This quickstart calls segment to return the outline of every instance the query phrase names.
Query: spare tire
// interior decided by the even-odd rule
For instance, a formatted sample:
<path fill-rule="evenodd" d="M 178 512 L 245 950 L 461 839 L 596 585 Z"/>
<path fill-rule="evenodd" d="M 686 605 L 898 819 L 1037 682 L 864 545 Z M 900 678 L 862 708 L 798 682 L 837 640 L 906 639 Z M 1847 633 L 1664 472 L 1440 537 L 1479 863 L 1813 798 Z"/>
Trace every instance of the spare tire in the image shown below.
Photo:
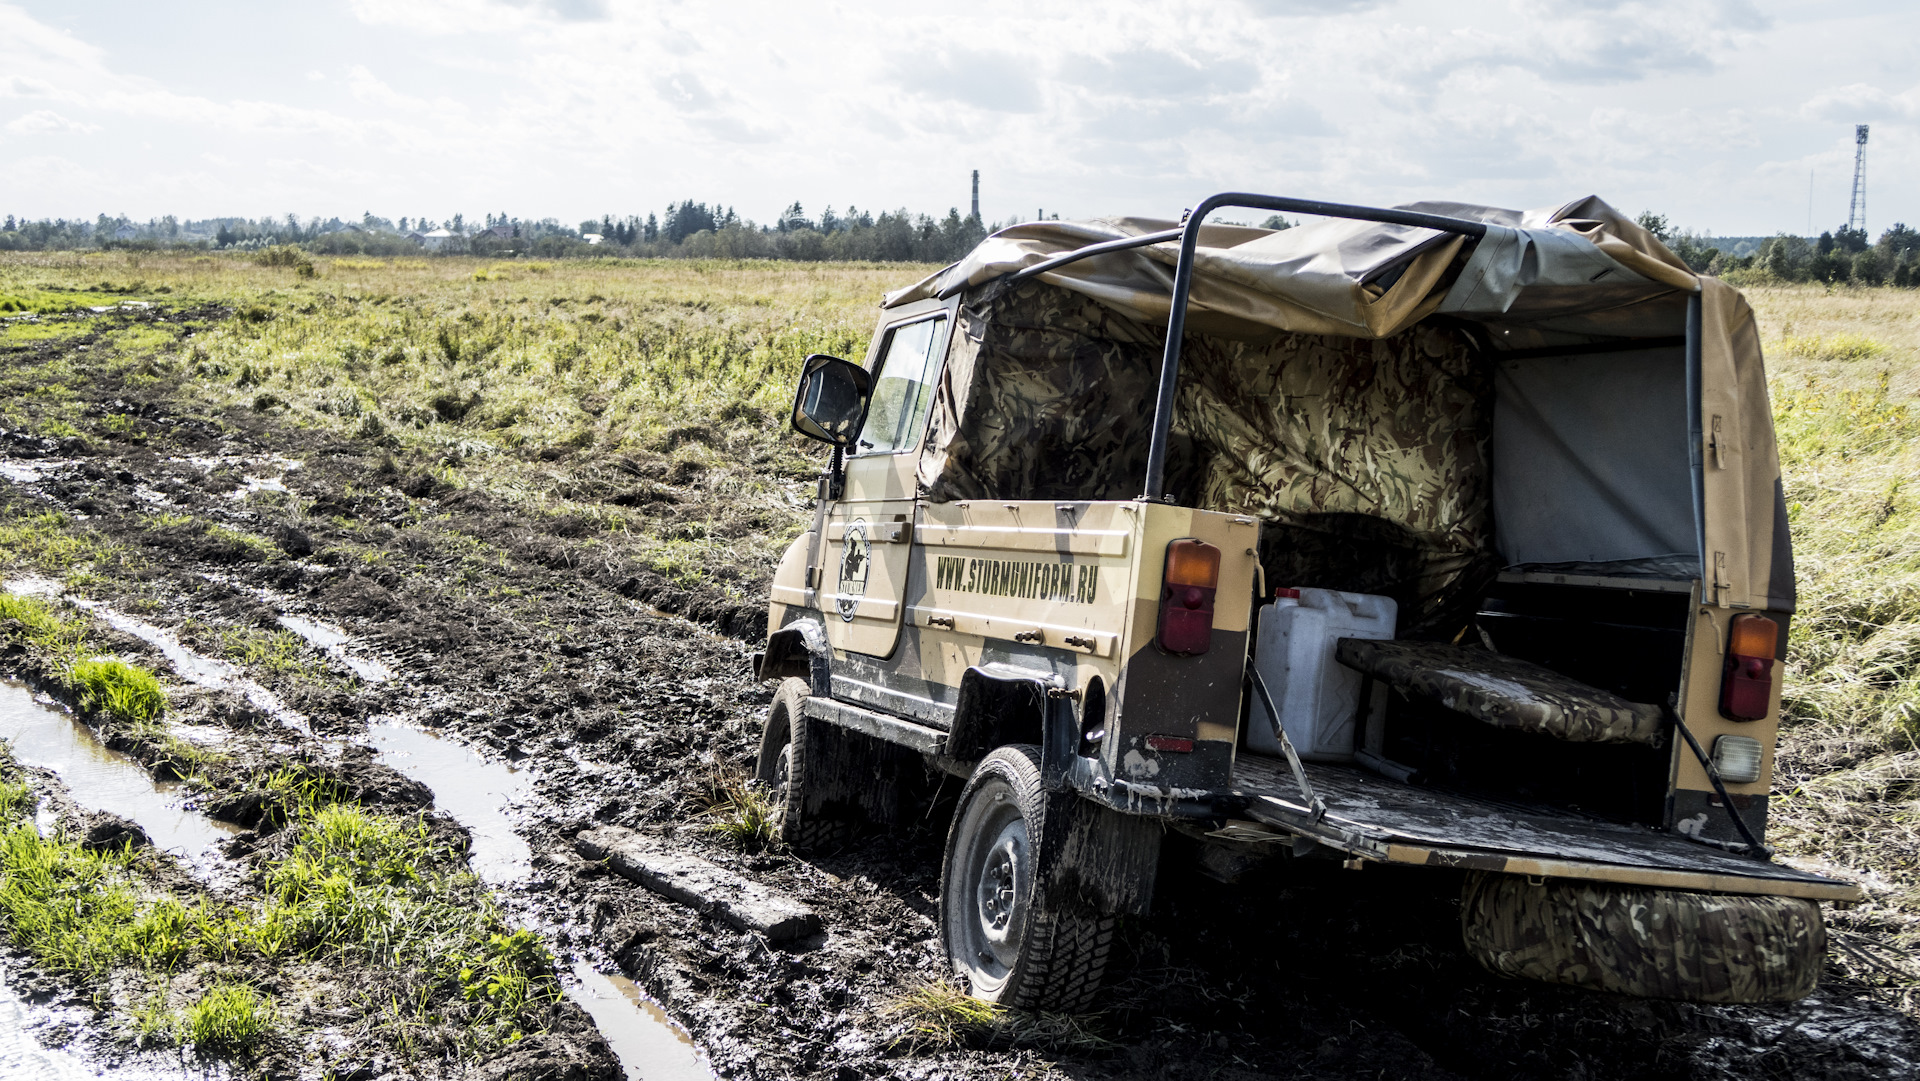
<path fill-rule="evenodd" d="M 1484 967 L 1499 975 L 1640 997 L 1710 1003 L 1784 1002 L 1802 998 L 1814 990 L 1827 948 L 1824 926 L 1818 903 L 1804 899 L 1649 889 L 1574 880 L 1533 881 L 1511 874 L 1477 873 L 1470 875 L 1462 893 L 1462 934 L 1467 949 Z"/>

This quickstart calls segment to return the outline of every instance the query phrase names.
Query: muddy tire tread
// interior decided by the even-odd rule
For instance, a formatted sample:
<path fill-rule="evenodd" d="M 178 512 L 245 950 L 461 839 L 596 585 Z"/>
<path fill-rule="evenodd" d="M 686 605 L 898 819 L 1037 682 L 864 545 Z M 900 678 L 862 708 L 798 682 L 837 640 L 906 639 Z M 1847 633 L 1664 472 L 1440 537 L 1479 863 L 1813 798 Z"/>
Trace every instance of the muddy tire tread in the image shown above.
<path fill-rule="evenodd" d="M 1001 994 L 1001 1004 L 1021 1009 L 1071 1013 L 1086 1012 L 1095 1003 L 1118 938 L 1119 917 L 1091 911 L 1066 899 L 1053 900 L 1044 881 L 1037 888 L 1019 967 Z M 961 799 L 962 809 L 978 779 L 993 767 L 1011 783 L 1022 806 L 1042 809 L 1037 821 L 1028 821 L 1039 848 L 1059 841 L 1079 800 L 1072 793 L 1048 794 L 1041 784 L 1039 747 L 1009 744 L 983 758 Z M 954 848 L 958 838 L 950 834 L 943 857 L 942 883 L 943 919 Z M 954 820 L 957 827 L 963 816 L 957 808 Z M 943 927 L 943 945 L 952 950 Z"/>
<path fill-rule="evenodd" d="M 790 677 L 783 680 L 774 697 L 762 735 L 761 748 L 756 764 L 756 779 L 771 785 L 775 779 L 773 759 L 786 741 L 793 744 L 786 797 L 782 811 L 780 840 L 798 852 L 821 852 L 843 847 L 858 835 L 859 822 L 807 814 L 804 809 L 809 735 L 817 723 L 803 716 L 802 704 L 812 691 L 806 680 Z"/>

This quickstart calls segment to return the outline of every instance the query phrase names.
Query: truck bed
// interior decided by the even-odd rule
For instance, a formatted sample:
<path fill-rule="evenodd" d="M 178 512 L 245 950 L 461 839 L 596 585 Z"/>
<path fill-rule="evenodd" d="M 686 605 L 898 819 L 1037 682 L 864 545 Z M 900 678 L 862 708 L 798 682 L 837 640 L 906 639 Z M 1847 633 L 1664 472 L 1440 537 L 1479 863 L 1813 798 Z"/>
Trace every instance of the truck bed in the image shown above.
<path fill-rule="evenodd" d="M 1349 765 L 1306 764 L 1307 778 L 1329 810 L 1321 821 L 1313 822 L 1299 788 L 1284 760 L 1242 752 L 1235 764 L 1233 790 L 1248 800 L 1248 819 L 1308 838 L 1363 860 L 1616 882 L 1664 888 L 1786 896 L 1835 901 L 1859 901 L 1863 895 L 1857 886 L 1772 862 L 1765 862 L 1710 847 L 1674 834 L 1589 817 L 1561 808 L 1493 799 L 1395 781 Z"/>

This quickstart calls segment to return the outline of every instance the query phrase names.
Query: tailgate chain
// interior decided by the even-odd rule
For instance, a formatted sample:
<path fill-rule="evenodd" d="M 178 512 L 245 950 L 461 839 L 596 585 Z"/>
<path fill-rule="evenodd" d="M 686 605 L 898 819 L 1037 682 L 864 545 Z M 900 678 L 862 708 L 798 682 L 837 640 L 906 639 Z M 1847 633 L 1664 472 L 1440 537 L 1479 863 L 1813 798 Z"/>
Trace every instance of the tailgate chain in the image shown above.
<path fill-rule="evenodd" d="M 1308 780 L 1301 761 L 1280 720 L 1280 715 L 1256 668 L 1249 664 L 1246 671 L 1254 689 L 1265 706 L 1274 732 L 1286 757 L 1303 796 L 1309 805 L 1310 821 L 1317 823 L 1325 817 L 1328 809 Z"/>

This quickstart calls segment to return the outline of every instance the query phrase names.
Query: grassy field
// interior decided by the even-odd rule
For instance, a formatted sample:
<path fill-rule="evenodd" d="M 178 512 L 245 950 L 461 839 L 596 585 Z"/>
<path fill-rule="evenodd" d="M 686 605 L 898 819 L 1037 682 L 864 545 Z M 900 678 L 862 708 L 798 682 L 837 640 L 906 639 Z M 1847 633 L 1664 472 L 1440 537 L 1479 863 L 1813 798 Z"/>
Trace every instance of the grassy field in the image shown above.
<path fill-rule="evenodd" d="M 138 381 L 190 376 L 190 386 L 209 406 L 235 406 L 350 437 L 384 439 L 398 455 L 432 462 L 441 482 L 484 489 L 524 507 L 588 516 L 592 532 L 618 533 L 662 574 L 746 601 L 742 580 L 757 580 L 791 536 L 795 501 L 807 498 L 817 466 L 810 451 L 782 433 L 799 361 L 815 351 L 861 359 L 878 314 L 877 297 L 934 269 L 915 265 L 593 261 L 491 263 L 477 260 L 318 259 L 314 276 L 241 258 L 92 255 L 11 258 L 0 263 L 0 295 L 39 300 L 51 310 L 134 301 L 188 310 L 215 304 L 236 314 L 205 312 L 205 329 L 184 346 L 166 330 L 136 324 L 89 348 L 109 351 Z M 75 432 L 71 364 L 58 361 L 0 388 L 0 425 L 58 438 Z M 0 329 L 0 344 L 87 333 L 83 324 L 49 322 Z M 139 424 L 128 417 L 123 435 L 138 438 Z"/>
<path fill-rule="evenodd" d="M 89 406 L 84 382 L 108 374 L 129 388 L 158 387 L 233 430 L 296 430 L 318 439 L 380 446 L 406 495 L 477 493 L 551 526 L 552 556 L 523 538 L 473 534 L 469 559 L 633 560 L 688 593 L 752 613 L 779 552 L 803 526 L 820 455 L 784 431 L 793 375 L 808 352 L 863 356 L 880 295 L 933 269 L 898 265 L 331 259 L 267 266 L 244 257 L 14 256 L 0 261 L 0 297 L 15 308 L 55 311 L 136 303 L 167 311 L 169 321 L 19 320 L 0 325 L 0 348 L 52 343 L 38 363 L 0 369 L 0 429 L 56 448 L 91 439 L 142 445 L 146 413 Z M 1799 573 L 1771 839 L 1791 858 L 1865 880 L 1872 900 L 1832 918 L 1836 962 L 1850 979 L 1914 1012 L 1920 969 L 1904 959 L 1920 946 L 1920 692 L 1920 512 L 1908 479 L 1920 474 L 1920 292 L 1799 286 L 1750 290 L 1768 354 Z M 52 513 L 0 518 L 0 565 L 58 577 L 84 592 L 91 578 L 141 573 L 138 552 Z M 367 824 L 316 806 L 307 809 L 274 896 L 295 913 L 311 876 L 326 877 L 335 832 L 384 853 L 419 843 L 390 818 Z M 19 634 L 58 662 L 70 692 L 129 718 L 165 707 L 162 689 L 80 657 L 67 624 L 23 622 Z M 173 1032 L 271 1025 L 274 1007 L 214 982 L 201 1006 L 174 1000 L 163 1018 Z M 156 512 L 141 527 L 154 535 L 191 532 L 195 550 L 221 550 L 230 565 L 273 557 L 258 537 Z M 309 663 L 270 631 L 227 631 L 201 644 L 260 674 Z M 322 562 L 392 559 L 363 520 L 360 544 L 315 553 Z M 426 909 L 466 898 L 471 882 L 446 876 L 405 902 Z M 279 908 L 221 917 L 270 943 Z M 350 500 L 288 508 L 298 520 L 349 522 Z M 196 946 L 212 974 L 231 960 Z M 493 932 L 483 919 L 462 931 L 477 943 Z"/>
<path fill-rule="evenodd" d="M 1920 295 L 1911 290 L 1800 287 L 1754 289 L 1750 293 L 1765 340 L 1794 541 L 1800 604 L 1790 634 L 1780 768 L 1775 784 L 1773 844 L 1816 863 L 1828 861 L 1871 884 L 1872 900 L 1833 919 L 1837 960 L 1850 974 L 1881 988 L 1911 1012 L 1920 993 L 1920 966 L 1908 960 L 1920 946 L 1920 682 L 1920 512 L 1914 480 L 1920 473 Z"/>

